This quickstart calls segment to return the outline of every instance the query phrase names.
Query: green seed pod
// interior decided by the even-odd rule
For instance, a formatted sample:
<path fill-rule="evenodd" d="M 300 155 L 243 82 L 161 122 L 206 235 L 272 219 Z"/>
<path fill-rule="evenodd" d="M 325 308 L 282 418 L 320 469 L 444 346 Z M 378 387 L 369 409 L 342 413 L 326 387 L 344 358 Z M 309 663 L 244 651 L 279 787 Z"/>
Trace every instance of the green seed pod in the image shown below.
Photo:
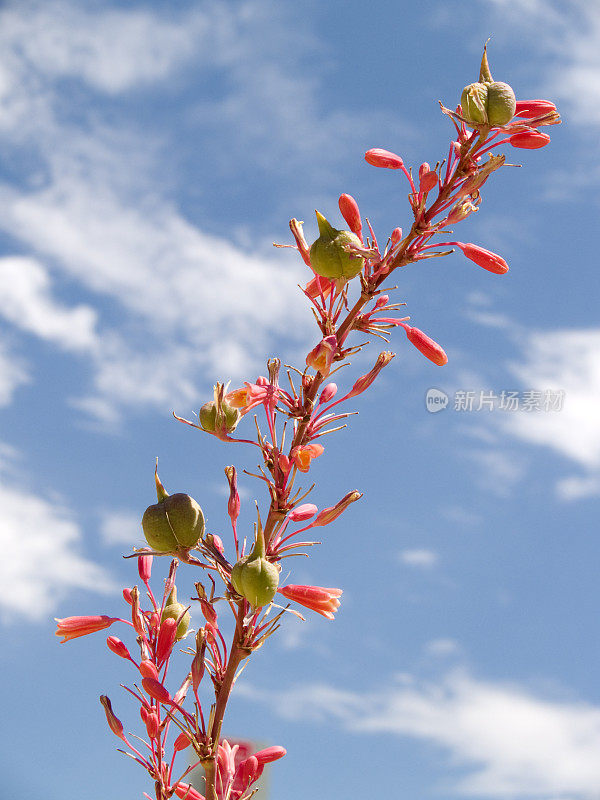
<path fill-rule="evenodd" d="M 187 494 L 180 493 L 169 495 L 164 489 L 156 472 L 155 477 L 159 502 L 148 507 L 144 513 L 142 520 L 143 533 L 150 547 L 159 552 L 175 552 L 179 547 L 188 548 L 195 547 L 204 534 L 205 525 L 204 516 L 201 508 L 196 501 Z"/>
<path fill-rule="evenodd" d="M 259 524 L 257 537 L 254 547 L 251 553 L 238 561 L 233 567 L 231 575 L 231 582 L 236 592 L 250 602 L 251 606 L 255 608 L 266 605 L 273 600 L 279 583 L 279 570 L 276 565 L 268 561 L 265 557 L 265 545 L 262 529 Z"/>
<path fill-rule="evenodd" d="M 161 622 L 167 618 L 178 619 L 184 611 L 186 607 L 177 601 L 177 592 L 174 586 L 166 602 L 161 618 Z M 176 635 L 176 639 L 179 640 L 183 638 L 187 632 L 190 622 L 190 615 L 188 610 L 181 619 L 177 627 Z"/>
<path fill-rule="evenodd" d="M 241 417 L 239 410 L 231 406 L 223 400 L 220 405 L 221 409 L 221 418 L 219 421 L 218 404 L 215 400 L 208 402 L 201 407 L 199 414 L 199 419 L 201 427 L 207 432 L 214 433 L 218 428 L 223 432 L 228 434 L 234 431 Z"/>
<path fill-rule="evenodd" d="M 310 248 L 310 256 L 311 266 L 317 275 L 331 279 L 341 279 L 348 280 L 353 278 L 361 272 L 364 264 L 364 258 L 352 254 L 344 249 L 345 245 L 354 245 L 362 248 L 361 240 L 352 232 L 333 228 L 326 218 L 317 211 L 316 214 L 320 235 Z"/>
<path fill-rule="evenodd" d="M 488 120 L 491 125 L 498 126 L 507 124 L 514 116 L 516 109 L 516 100 L 514 92 L 507 83 L 497 81 L 488 84 L 488 89 L 486 107 Z"/>
<path fill-rule="evenodd" d="M 461 96 L 461 104 L 463 115 L 467 121 L 475 125 L 480 125 L 487 124 L 488 120 L 486 107 L 488 91 L 488 84 L 477 82 L 469 85 L 464 88 Z"/>

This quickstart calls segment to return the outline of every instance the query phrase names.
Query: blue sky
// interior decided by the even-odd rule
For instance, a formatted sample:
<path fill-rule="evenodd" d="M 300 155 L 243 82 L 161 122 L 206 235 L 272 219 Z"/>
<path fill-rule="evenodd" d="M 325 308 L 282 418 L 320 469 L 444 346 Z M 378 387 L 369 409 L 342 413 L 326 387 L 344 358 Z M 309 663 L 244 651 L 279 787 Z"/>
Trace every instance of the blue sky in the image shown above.
<path fill-rule="evenodd" d="M 600 103 L 600 5 L 579 0 L 432 0 L 428 3 L 290 2 L 19 2 L 0 7 L 0 535 L 3 797 L 38 796 L 62 800 L 139 797 L 148 786 L 141 770 L 118 755 L 97 697 L 106 692 L 129 730 L 139 719 L 118 684 L 134 678 L 105 647 L 102 634 L 58 647 L 51 618 L 86 613 L 121 614 L 120 589 L 138 577 L 121 555 L 142 540 L 139 519 L 152 498 L 154 458 L 168 490 L 189 492 L 202 504 L 211 531 L 227 535 L 225 464 L 253 469 L 252 456 L 175 423 L 170 411 L 188 416 L 210 397 L 215 380 L 253 380 L 271 354 L 298 364 L 317 339 L 296 284 L 308 278 L 299 258 L 270 244 L 289 241 L 288 219 L 305 219 L 308 239 L 315 238 L 314 208 L 336 221 L 338 194 L 351 192 L 383 240 L 396 225 L 409 225 L 406 186 L 397 174 L 368 167 L 361 156 L 371 146 L 394 150 L 415 167 L 443 158 L 452 133 L 436 102 L 455 105 L 464 85 L 476 79 L 483 42 L 489 37 L 493 77 L 510 82 L 519 98 L 547 97 L 558 104 L 564 120 L 545 150 L 508 154 L 522 169 L 507 168 L 488 182 L 480 211 L 456 229 L 456 236 L 499 252 L 512 266 L 507 276 L 490 275 L 457 254 L 404 270 L 397 292 L 413 322 L 443 344 L 450 360 L 444 369 L 431 365 L 398 334 L 392 340 L 397 356 L 368 394 L 356 399 L 351 429 L 332 437 L 310 473 L 319 483 L 312 501 L 324 508 L 355 487 L 365 496 L 330 528 L 308 562 L 293 561 L 290 582 L 343 587 L 343 603 L 335 621 L 290 619 L 247 668 L 230 709 L 226 732 L 286 747 L 289 755 L 270 770 L 272 798 L 390 796 L 415 800 L 523 798 L 586 800 L 597 797 L 600 780 L 600 661 L 597 516 L 600 491 L 600 335 L 597 243 Z M 455 392 L 547 391 L 565 392 L 559 412 L 456 411 Z M 427 413 L 424 393 L 434 386 L 449 396 L 446 410 Z M 245 478 L 243 518 L 249 531 L 257 486 Z M 371 363 L 375 350 L 348 369 L 349 383 Z M 193 572 L 181 578 L 180 595 L 192 592 Z"/>

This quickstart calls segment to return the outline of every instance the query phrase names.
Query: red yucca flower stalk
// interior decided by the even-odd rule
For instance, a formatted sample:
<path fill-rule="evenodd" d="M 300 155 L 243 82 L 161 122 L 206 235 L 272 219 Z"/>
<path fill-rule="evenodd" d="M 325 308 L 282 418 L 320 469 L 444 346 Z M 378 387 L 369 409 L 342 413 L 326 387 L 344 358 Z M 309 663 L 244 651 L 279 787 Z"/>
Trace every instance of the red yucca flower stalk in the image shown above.
<path fill-rule="evenodd" d="M 318 212 L 319 238 L 310 246 L 296 217 L 289 222 L 294 244 L 281 246 L 296 248 L 306 272 L 301 296 L 309 304 L 318 330 L 301 370 L 287 365 L 284 380 L 278 358 L 268 360 L 265 375 L 250 375 L 231 391 L 226 380 L 215 382 L 213 397 L 204 404 L 194 420 L 176 419 L 224 443 L 249 444 L 260 465 L 254 475 L 267 490 L 264 508 L 257 503 L 253 527 L 238 532 L 242 505 L 235 466 L 225 467 L 227 505 L 224 514 L 231 524 L 231 543 L 207 528 L 201 506 L 188 494 L 167 492 L 155 471 L 156 501 L 142 515 L 142 529 L 149 547 L 134 549 L 142 590 L 135 586 L 123 590 L 127 620 L 105 615 L 59 619 L 56 633 L 66 641 L 100 631 L 120 621 L 131 631 L 130 647 L 114 635 L 107 638 L 107 646 L 131 672 L 129 693 L 138 703 L 143 735 L 128 740 L 107 696 L 100 696 L 110 730 L 126 744 L 127 752 L 149 774 L 157 800 L 248 800 L 267 765 L 285 756 L 285 748 L 275 745 L 253 753 L 250 746 L 232 743 L 222 735 L 226 709 L 235 680 L 252 654 L 276 632 L 285 613 L 304 619 L 290 604 L 296 604 L 334 621 L 343 589 L 293 584 L 279 587 L 284 559 L 318 543 L 297 540 L 300 533 L 334 524 L 363 495 L 357 490 L 347 491 L 340 501 L 318 510 L 318 493 L 299 484 L 325 450 L 319 439 L 344 427 L 354 410 L 349 404 L 368 390 L 395 355 L 388 349 L 379 353 L 368 373 L 346 379 L 350 357 L 368 345 L 364 335 L 388 342 L 395 329 L 402 326 L 410 343 L 436 367 L 449 362 L 443 347 L 397 313 L 404 303 L 389 302 L 390 274 L 454 252 L 440 249 L 448 245 L 460 248 L 466 257 L 490 273 L 505 274 L 509 267 L 503 257 L 472 243 L 438 241 L 441 234 L 479 210 L 487 180 L 506 163 L 502 146 L 537 149 L 550 141 L 538 128 L 561 122 L 553 102 L 541 100 L 517 101 L 509 84 L 493 84 L 485 51 L 478 83 L 465 87 L 459 104 L 441 110 L 454 126 L 448 152 L 437 159 L 435 169 L 424 160 L 418 169 L 406 167 L 400 155 L 376 147 L 367 151 L 364 160 L 375 167 L 400 171 L 389 178 L 408 182 L 409 223 L 378 239 L 370 221 L 363 230 L 359 205 L 351 194 L 339 196 L 340 213 L 349 230 L 338 229 Z M 178 601 L 175 579 L 179 565 L 195 570 L 194 596 Z M 153 557 L 168 556 L 171 564 L 159 596 L 151 588 Z M 193 752 L 204 770 L 201 792 L 193 784 L 188 755 Z M 178 651 L 190 657 L 177 682 L 169 674 Z M 190 604 L 194 605 L 197 630 L 190 630 Z M 290 602 L 284 607 L 276 603 L 277 593 Z M 340 383 L 327 382 L 332 372 Z"/>

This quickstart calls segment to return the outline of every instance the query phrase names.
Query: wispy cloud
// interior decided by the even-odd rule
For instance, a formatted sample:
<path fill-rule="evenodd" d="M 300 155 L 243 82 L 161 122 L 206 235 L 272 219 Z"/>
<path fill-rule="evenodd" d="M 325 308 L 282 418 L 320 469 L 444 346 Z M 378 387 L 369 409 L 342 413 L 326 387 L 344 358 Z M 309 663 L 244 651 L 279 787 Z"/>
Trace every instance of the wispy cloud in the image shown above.
<path fill-rule="evenodd" d="M 101 514 L 100 531 L 103 542 L 108 545 L 132 545 L 141 546 L 146 544 L 143 538 L 141 526 L 141 518 L 140 514 L 127 510 L 113 510 L 109 511 L 105 511 Z"/>
<path fill-rule="evenodd" d="M 346 692 L 325 684 L 297 686 L 288 690 L 263 692 L 246 686 L 239 686 L 248 697 L 271 704 L 276 713 L 288 718 L 337 723 L 348 730 L 363 736 L 367 733 L 414 738 L 443 748 L 464 773 L 459 779 L 447 777 L 454 792 L 470 796 L 497 798 L 567 797 L 579 800 L 596 799 L 600 776 L 600 763 L 597 756 L 600 745 L 600 708 L 583 702 L 545 697 L 521 686 L 477 679 L 463 671 L 456 669 L 437 682 L 424 682 L 405 676 L 399 685 L 392 685 L 379 692 Z"/>
<path fill-rule="evenodd" d="M 413 567 L 429 569 L 435 566 L 438 561 L 438 555 L 435 551 L 428 549 L 407 549 L 400 552 L 399 557 L 402 564 Z"/>
<path fill-rule="evenodd" d="M 18 387 L 30 381 L 29 371 L 23 359 L 12 351 L 7 342 L 0 341 L 0 407 L 7 406 L 12 402 L 13 396 Z"/>
<path fill-rule="evenodd" d="M 23 476 L 19 476 L 20 487 L 15 483 L 15 452 L 8 449 L 9 458 L 2 463 L 2 482 L 0 486 L 0 548 L 2 555 L 0 562 L 0 618 L 7 624 L 25 620 L 38 621 L 46 618 L 54 612 L 61 599 L 74 588 L 103 593 L 113 591 L 115 587 L 106 572 L 79 553 L 81 530 L 69 509 L 62 502 L 44 496 L 29 488 L 22 488 Z"/>

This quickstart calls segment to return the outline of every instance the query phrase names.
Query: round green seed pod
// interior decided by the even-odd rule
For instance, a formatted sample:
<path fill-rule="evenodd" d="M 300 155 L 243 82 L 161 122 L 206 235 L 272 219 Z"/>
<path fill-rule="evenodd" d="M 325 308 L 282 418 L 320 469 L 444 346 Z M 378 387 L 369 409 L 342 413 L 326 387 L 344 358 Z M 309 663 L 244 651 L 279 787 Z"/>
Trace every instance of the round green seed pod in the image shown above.
<path fill-rule="evenodd" d="M 166 618 L 170 618 L 177 620 L 184 611 L 186 607 L 180 603 L 173 603 L 165 606 L 161 618 L 163 622 Z M 190 622 L 190 615 L 188 610 L 184 615 L 177 626 L 176 639 L 179 640 L 183 638 L 187 632 Z"/>
<path fill-rule="evenodd" d="M 279 571 L 277 567 L 262 556 L 255 557 L 251 554 L 239 560 L 234 566 L 231 575 L 231 581 L 237 593 L 244 597 L 254 608 L 266 605 L 273 600 L 279 584 Z"/>
<path fill-rule="evenodd" d="M 320 235 L 310 248 L 310 259 L 312 268 L 317 275 L 330 279 L 341 279 L 348 280 L 353 278 L 361 272 L 364 264 L 364 258 L 353 255 L 344 249 L 346 245 L 354 245 L 358 247 L 363 247 L 360 239 L 353 232 L 334 229 L 322 214 L 316 212 Z"/>
<path fill-rule="evenodd" d="M 162 500 L 148 507 L 144 513 L 142 520 L 142 526 L 145 537 L 150 547 L 159 552 L 174 552 L 180 547 L 191 548 L 196 546 L 204 534 L 205 524 L 204 516 L 201 508 L 197 502 L 187 494 L 179 493 L 168 495 Z"/>
<path fill-rule="evenodd" d="M 516 100 L 514 92 L 510 86 L 504 82 L 496 81 L 488 84 L 488 89 L 486 107 L 488 120 L 491 125 L 498 126 L 507 124 L 514 116 L 516 109 Z"/>
<path fill-rule="evenodd" d="M 201 427 L 206 431 L 212 433 L 216 431 L 218 423 L 218 409 L 217 404 L 214 400 L 206 403 L 202 406 L 199 412 L 199 419 Z M 221 407 L 224 433 L 229 433 L 233 432 L 237 426 L 241 416 L 239 410 L 234 408 L 224 401 L 222 401 Z"/>
<path fill-rule="evenodd" d="M 461 105 L 464 118 L 469 122 L 475 125 L 482 125 L 487 124 L 488 120 L 486 105 L 487 101 L 488 89 L 489 84 L 481 82 L 477 82 L 469 85 L 464 88 L 461 96 Z"/>

